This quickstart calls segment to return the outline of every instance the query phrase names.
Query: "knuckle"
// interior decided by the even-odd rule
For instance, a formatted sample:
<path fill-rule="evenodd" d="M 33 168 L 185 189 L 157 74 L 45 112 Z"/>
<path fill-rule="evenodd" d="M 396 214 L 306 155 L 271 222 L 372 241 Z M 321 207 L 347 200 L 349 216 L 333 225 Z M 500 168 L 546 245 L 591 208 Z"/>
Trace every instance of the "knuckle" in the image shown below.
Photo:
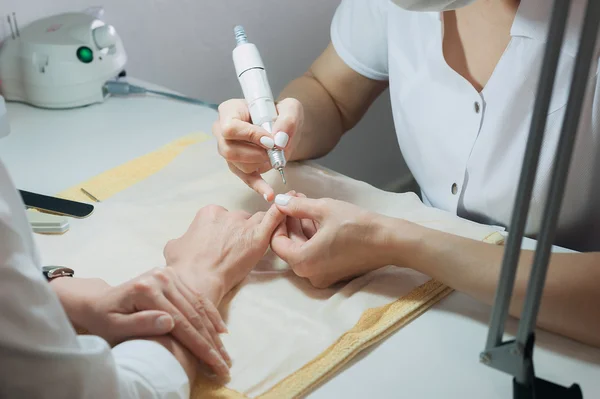
<path fill-rule="evenodd" d="M 296 126 L 297 120 L 293 115 L 283 115 L 285 116 L 281 116 L 278 120 L 279 124 L 284 127 L 284 129 L 288 130 L 292 130 Z M 289 131 L 286 133 L 290 133 Z"/>
<path fill-rule="evenodd" d="M 303 110 L 303 106 L 301 102 L 295 98 L 289 98 L 290 105 L 297 111 L 301 112 Z"/>
<path fill-rule="evenodd" d="M 146 297 L 147 296 L 152 296 L 150 295 L 154 293 L 154 284 L 149 280 L 145 278 L 134 282 L 133 286 L 133 290 L 135 294 L 141 295 Z"/>
<path fill-rule="evenodd" d="M 157 281 L 162 284 L 167 284 L 171 282 L 171 276 L 169 272 L 164 268 L 156 268 L 152 270 L 152 275 L 156 281 Z"/>
<path fill-rule="evenodd" d="M 293 259 L 292 262 L 291 266 L 295 274 L 303 278 L 308 278 L 313 276 L 312 269 L 308 263 L 304 261 L 293 262 Z"/>
<path fill-rule="evenodd" d="M 237 175 L 238 175 L 240 171 L 236 164 L 232 162 L 228 161 L 227 164 L 228 167 L 231 172 Z"/>
<path fill-rule="evenodd" d="M 193 313 L 187 317 L 188 320 L 191 324 L 193 326 L 198 330 L 203 330 L 205 329 L 204 324 L 202 318 L 199 314 L 195 313 Z"/>
<path fill-rule="evenodd" d="M 199 313 L 205 310 L 206 307 L 205 304 L 201 298 L 195 297 L 191 302 L 192 307 Z"/>
<path fill-rule="evenodd" d="M 221 213 L 227 210 L 221 206 L 215 204 L 211 204 L 202 208 L 198 211 L 196 216 L 196 220 L 202 220 L 206 218 L 208 218 L 212 220 L 216 219 L 219 215 Z"/>
<path fill-rule="evenodd" d="M 222 140 L 218 140 L 217 143 L 217 150 L 219 154 L 220 155 L 225 158 L 224 149 L 226 146 Z"/>
<path fill-rule="evenodd" d="M 185 319 L 181 314 L 177 312 L 173 312 L 171 315 L 172 318 L 174 323 L 174 327 L 179 329 L 183 327 L 184 330 L 188 330 L 189 326 L 185 323 Z"/>
<path fill-rule="evenodd" d="M 218 108 L 218 112 L 221 113 L 228 111 L 237 100 L 235 99 L 229 99 L 219 104 Z"/>
<path fill-rule="evenodd" d="M 207 205 L 205 208 L 209 213 L 216 214 L 222 211 L 224 208 L 218 205 L 214 204 L 209 204 L 211 205 Z"/>
<path fill-rule="evenodd" d="M 268 162 L 266 162 L 262 164 L 257 168 L 257 172 L 260 174 L 263 174 L 271 170 L 272 168 L 271 164 Z"/>
<path fill-rule="evenodd" d="M 233 137 L 235 133 L 235 125 L 232 121 L 228 121 L 221 125 L 221 133 L 223 137 L 223 138 L 227 139 Z"/>
<path fill-rule="evenodd" d="M 220 123 L 219 121 L 215 121 L 212 125 L 212 128 L 211 128 L 213 135 L 217 137 L 220 136 L 221 132 L 221 128 Z"/>
<path fill-rule="evenodd" d="M 166 260 L 168 260 L 173 257 L 173 253 L 174 253 L 177 242 L 177 239 L 170 239 L 166 244 L 163 251 L 163 254 Z"/>
<path fill-rule="evenodd" d="M 233 213 L 233 216 L 237 217 L 239 219 L 247 219 L 251 217 L 252 216 L 249 212 L 242 210 L 238 210 Z"/>
<path fill-rule="evenodd" d="M 246 134 L 247 138 L 246 136 L 247 141 L 249 141 L 255 143 L 259 143 L 262 136 L 262 135 L 257 132 L 254 128 L 251 128 L 247 130 Z"/>
<path fill-rule="evenodd" d="M 256 164 L 250 164 L 238 163 L 237 165 L 236 163 L 236 167 L 244 173 L 249 174 L 251 174 L 257 171 L 258 169 L 258 165 Z"/>
<path fill-rule="evenodd" d="M 232 145 L 227 144 L 223 144 L 218 146 L 218 148 L 220 155 L 226 159 L 230 160 L 231 159 L 236 155 L 236 152 Z"/>
<path fill-rule="evenodd" d="M 325 278 L 321 276 L 310 277 L 309 280 L 310 282 L 315 288 L 322 289 L 328 288 L 331 284 L 328 279 Z"/>

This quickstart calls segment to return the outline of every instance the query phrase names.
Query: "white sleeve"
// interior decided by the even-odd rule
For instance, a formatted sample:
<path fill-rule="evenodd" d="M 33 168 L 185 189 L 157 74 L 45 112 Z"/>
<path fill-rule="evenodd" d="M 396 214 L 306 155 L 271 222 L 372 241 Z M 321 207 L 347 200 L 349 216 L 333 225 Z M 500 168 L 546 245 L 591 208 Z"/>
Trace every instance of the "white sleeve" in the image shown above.
<path fill-rule="evenodd" d="M 139 340 L 126 342 L 112 350 L 103 339 L 93 336 L 77 336 L 70 323 L 57 297 L 43 276 L 39 266 L 34 262 L 35 254 L 30 229 L 24 214 L 23 205 L 3 166 L 0 161 L 0 398 L 62 398 L 66 399 L 95 398 L 174 398 L 189 398 L 189 381 L 181 365 L 169 351 L 157 343 Z"/>
<path fill-rule="evenodd" d="M 348 66 L 365 77 L 375 80 L 388 80 L 387 25 L 387 9 L 389 5 L 389 0 L 343 0 L 336 10 L 331 26 L 331 41 L 337 53 Z"/>

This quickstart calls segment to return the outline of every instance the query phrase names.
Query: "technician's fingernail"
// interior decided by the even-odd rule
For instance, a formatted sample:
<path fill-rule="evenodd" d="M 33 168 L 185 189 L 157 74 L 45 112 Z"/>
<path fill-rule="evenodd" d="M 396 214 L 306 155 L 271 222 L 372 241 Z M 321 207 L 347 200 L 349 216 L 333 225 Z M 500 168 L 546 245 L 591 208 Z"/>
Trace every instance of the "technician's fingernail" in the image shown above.
<path fill-rule="evenodd" d="M 156 327 L 161 330 L 169 330 L 173 328 L 173 324 L 174 324 L 173 320 L 170 316 L 166 315 L 163 315 L 158 318 L 155 323 L 156 323 Z"/>
<path fill-rule="evenodd" d="M 287 133 L 283 132 L 279 132 L 275 135 L 274 142 L 277 146 L 281 148 L 285 148 L 289 140 L 289 136 Z"/>
<path fill-rule="evenodd" d="M 260 143 L 266 147 L 269 148 L 273 148 L 275 144 L 274 143 L 273 139 L 267 136 L 264 136 L 260 138 Z"/>
<path fill-rule="evenodd" d="M 275 199 L 275 204 L 283 206 L 286 206 L 289 202 L 291 198 L 291 196 L 282 194 L 278 194 Z"/>

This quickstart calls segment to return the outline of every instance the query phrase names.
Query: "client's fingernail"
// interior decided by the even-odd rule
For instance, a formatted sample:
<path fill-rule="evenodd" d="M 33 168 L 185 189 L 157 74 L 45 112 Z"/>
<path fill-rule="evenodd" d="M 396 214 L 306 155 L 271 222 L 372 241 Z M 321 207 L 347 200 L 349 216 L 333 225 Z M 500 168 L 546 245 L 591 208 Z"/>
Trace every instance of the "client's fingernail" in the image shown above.
<path fill-rule="evenodd" d="M 286 206 L 289 202 L 291 198 L 291 196 L 282 194 L 278 194 L 275 199 L 275 204 L 283 206 Z"/>
<path fill-rule="evenodd" d="M 163 315 L 156 319 L 155 324 L 156 322 L 156 327 L 161 330 L 169 330 L 173 328 L 174 324 L 173 318 L 167 315 Z"/>
<path fill-rule="evenodd" d="M 226 371 L 226 374 L 228 374 L 228 370 L 229 368 L 223 359 L 223 358 L 216 350 L 212 349 L 209 352 L 210 357 L 213 358 L 216 367 L 222 370 L 222 371 Z"/>
<path fill-rule="evenodd" d="M 217 361 L 214 368 L 218 369 L 219 374 L 223 375 L 224 376 L 228 376 L 229 374 L 229 367 L 227 364 L 217 352 L 213 349 L 210 350 L 210 355 Z"/>
<path fill-rule="evenodd" d="M 223 333 L 229 333 L 229 331 L 226 325 L 223 321 L 220 321 L 220 328 Z"/>
<path fill-rule="evenodd" d="M 260 138 L 260 143 L 266 147 L 269 148 L 273 148 L 275 144 L 274 143 L 273 139 L 267 136 L 264 136 Z"/>
<path fill-rule="evenodd" d="M 263 194 L 263 196 L 265 200 L 265 201 L 269 202 L 268 199 L 268 198 L 267 194 Z"/>
<path fill-rule="evenodd" d="M 220 361 L 222 360 L 221 357 L 216 350 L 212 349 L 209 352 L 209 356 L 215 360 Z"/>
<path fill-rule="evenodd" d="M 220 347 L 222 348 L 220 349 L 224 359 L 228 366 L 229 367 L 231 367 L 232 363 L 231 357 L 230 356 L 224 347 Z"/>
<path fill-rule="evenodd" d="M 279 132 L 275 135 L 274 142 L 277 146 L 281 148 L 285 148 L 289 140 L 289 136 L 287 133 L 283 132 Z"/>

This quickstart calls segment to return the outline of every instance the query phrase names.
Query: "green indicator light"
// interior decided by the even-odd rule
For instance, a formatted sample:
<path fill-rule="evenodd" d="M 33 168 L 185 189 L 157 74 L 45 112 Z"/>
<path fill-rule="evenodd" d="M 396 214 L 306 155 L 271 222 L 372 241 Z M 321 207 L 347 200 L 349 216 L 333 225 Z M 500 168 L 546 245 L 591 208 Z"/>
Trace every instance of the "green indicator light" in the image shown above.
<path fill-rule="evenodd" d="M 80 61 L 84 63 L 89 63 L 93 61 L 93 51 L 88 47 L 79 47 L 77 51 L 77 56 Z"/>

